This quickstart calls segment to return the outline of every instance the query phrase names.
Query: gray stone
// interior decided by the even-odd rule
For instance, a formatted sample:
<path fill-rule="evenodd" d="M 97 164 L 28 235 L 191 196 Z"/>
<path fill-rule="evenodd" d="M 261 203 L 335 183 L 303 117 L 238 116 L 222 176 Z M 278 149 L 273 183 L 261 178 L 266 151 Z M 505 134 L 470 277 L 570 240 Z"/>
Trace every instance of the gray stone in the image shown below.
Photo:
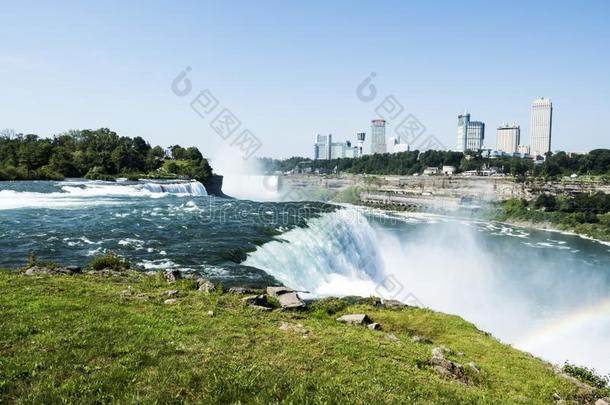
<path fill-rule="evenodd" d="M 174 297 L 178 295 L 179 294 L 179 290 L 168 290 L 164 292 L 164 295 L 170 297 Z"/>
<path fill-rule="evenodd" d="M 368 328 L 372 330 L 380 330 L 382 329 L 380 324 L 375 322 L 371 323 L 372 324 L 367 325 Z"/>
<path fill-rule="evenodd" d="M 283 331 L 301 333 L 301 334 L 305 334 L 310 333 L 308 329 L 304 328 L 302 324 L 292 324 L 285 322 L 281 322 L 279 329 Z"/>
<path fill-rule="evenodd" d="M 81 274 L 82 272 L 82 268 L 78 266 L 66 266 L 65 269 L 69 272 L 73 274 Z"/>
<path fill-rule="evenodd" d="M 432 349 L 432 356 L 435 357 L 444 357 L 446 353 L 447 354 L 452 354 L 453 352 L 451 349 L 445 346 L 440 346 Z"/>
<path fill-rule="evenodd" d="M 272 297 L 277 298 L 282 295 L 289 293 L 294 293 L 294 290 L 291 289 L 287 287 L 281 286 L 276 286 L 274 287 L 267 287 L 266 291 L 268 295 Z"/>
<path fill-rule="evenodd" d="M 595 403 L 595 405 L 610 405 L 610 398 L 599 398 Z"/>
<path fill-rule="evenodd" d="M 250 307 L 254 309 L 256 309 L 262 311 L 271 311 L 272 309 L 272 308 L 259 305 L 257 305 L 251 304 Z"/>
<path fill-rule="evenodd" d="M 248 288 L 240 287 L 232 287 L 230 288 L 229 288 L 228 292 L 232 294 L 240 294 L 238 295 L 253 294 L 254 292 L 254 290 Z"/>
<path fill-rule="evenodd" d="M 211 310 L 210 309 L 207 313 L 208 316 L 212 317 L 214 316 L 214 312 Z"/>
<path fill-rule="evenodd" d="M 282 309 L 291 309 L 302 308 L 306 307 L 305 302 L 300 299 L 297 293 L 293 292 L 288 292 L 290 293 L 285 293 L 278 296 L 277 297 L 278 300 Z"/>
<path fill-rule="evenodd" d="M 246 303 L 251 306 L 256 306 L 271 309 L 268 301 L 266 296 L 264 295 L 257 295 L 255 296 L 250 296 L 242 298 L 241 301 Z"/>
<path fill-rule="evenodd" d="M 166 299 L 164 302 L 164 304 L 173 304 L 177 302 L 177 299 L 175 298 L 169 298 L 171 299 Z"/>
<path fill-rule="evenodd" d="M 431 340 L 417 335 L 413 335 L 411 339 L 414 343 L 427 344 L 431 344 L 432 342 Z"/>
<path fill-rule="evenodd" d="M 215 284 L 203 278 L 198 278 L 197 281 L 198 291 L 205 292 L 207 293 L 211 291 L 215 288 Z"/>
<path fill-rule="evenodd" d="M 176 282 L 178 280 L 182 278 L 182 274 L 180 271 L 176 270 L 167 270 L 164 274 L 165 280 L 170 283 Z"/>
<path fill-rule="evenodd" d="M 33 266 L 33 267 L 27 269 L 24 274 L 28 276 L 38 275 L 43 274 L 49 274 L 50 270 L 47 268 L 37 266 Z"/>
<path fill-rule="evenodd" d="M 366 314 L 347 314 L 349 315 L 344 315 L 339 318 L 338 317 L 336 321 L 348 324 L 367 325 L 373 322 L 372 321 Z"/>
<path fill-rule="evenodd" d="M 473 362 L 469 362 L 467 365 L 473 370 L 478 373 L 480 373 L 480 368 L 477 364 Z"/>

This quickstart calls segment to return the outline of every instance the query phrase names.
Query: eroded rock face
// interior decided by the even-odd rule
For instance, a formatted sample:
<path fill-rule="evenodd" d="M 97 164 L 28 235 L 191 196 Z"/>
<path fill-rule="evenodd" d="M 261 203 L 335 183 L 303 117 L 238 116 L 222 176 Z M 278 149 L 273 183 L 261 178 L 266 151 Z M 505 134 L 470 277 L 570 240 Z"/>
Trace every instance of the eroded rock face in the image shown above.
<path fill-rule="evenodd" d="M 365 314 L 347 314 L 349 315 L 344 315 L 337 319 L 338 322 L 355 325 L 368 325 L 372 323 L 372 320 Z"/>

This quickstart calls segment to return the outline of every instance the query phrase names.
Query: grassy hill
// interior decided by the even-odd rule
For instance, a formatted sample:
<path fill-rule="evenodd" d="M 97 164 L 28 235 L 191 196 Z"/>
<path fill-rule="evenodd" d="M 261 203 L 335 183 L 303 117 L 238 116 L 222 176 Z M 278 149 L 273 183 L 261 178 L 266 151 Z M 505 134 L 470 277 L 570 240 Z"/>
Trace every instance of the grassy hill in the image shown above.
<path fill-rule="evenodd" d="M 557 375 L 550 364 L 505 345 L 460 318 L 418 308 L 391 309 L 333 299 L 316 302 L 303 311 L 260 311 L 243 303 L 241 295 L 215 290 L 207 293 L 198 291 L 194 280 L 181 280 L 169 285 L 164 279 L 127 271 L 118 276 L 96 275 L 27 276 L 14 272 L 0 271 L 0 403 L 231 403 L 427 403 L 431 404 L 480 403 L 555 403 L 557 399 L 584 401 L 596 397 L 567 379 Z M 438 374 L 430 364 L 431 350 L 443 344 L 453 351 L 447 358 L 465 366 L 466 377 L 462 380 Z M 383 326 L 382 331 L 342 324 L 335 318 L 348 313 L 365 313 Z M 175 302 L 167 305 L 165 292 L 171 289 L 179 290 Z M 466 366 L 470 361 L 476 363 L 480 372 Z M 425 339 L 418 343 L 411 339 L 415 334 Z"/>

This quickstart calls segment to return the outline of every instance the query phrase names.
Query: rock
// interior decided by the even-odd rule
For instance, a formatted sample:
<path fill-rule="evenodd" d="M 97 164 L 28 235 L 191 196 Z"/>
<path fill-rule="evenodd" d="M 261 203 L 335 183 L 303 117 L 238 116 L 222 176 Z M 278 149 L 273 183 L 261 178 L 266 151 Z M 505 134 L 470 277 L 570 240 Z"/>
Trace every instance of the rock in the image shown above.
<path fill-rule="evenodd" d="M 386 308 L 394 309 L 398 309 L 407 307 L 407 305 L 397 300 L 391 299 L 387 300 L 384 300 L 383 302 L 383 306 Z"/>
<path fill-rule="evenodd" d="M 254 290 L 248 288 L 240 287 L 231 287 L 228 291 L 229 293 L 234 294 L 244 295 L 247 294 L 253 294 L 254 292 Z"/>
<path fill-rule="evenodd" d="M 164 304 L 173 304 L 177 302 L 177 299 L 176 298 L 172 298 L 170 299 L 166 299 L 164 302 Z"/>
<path fill-rule="evenodd" d="M 69 273 L 74 274 L 81 274 L 82 272 L 82 268 L 78 266 L 66 266 L 65 268 Z"/>
<path fill-rule="evenodd" d="M 361 325 L 367 325 L 373 322 L 372 321 L 366 314 L 347 314 L 349 315 L 344 315 L 339 318 L 338 317 L 336 321 L 348 324 Z"/>
<path fill-rule="evenodd" d="M 208 316 L 212 317 L 214 316 L 214 312 L 211 310 L 210 309 L 207 313 Z"/>
<path fill-rule="evenodd" d="M 380 324 L 375 322 L 371 323 L 372 324 L 367 325 L 368 328 L 372 330 L 380 330 L 382 329 Z"/>
<path fill-rule="evenodd" d="M 242 298 L 241 301 L 244 302 L 253 307 L 260 307 L 259 309 L 265 308 L 265 310 L 271 310 L 271 308 L 268 301 L 266 296 L 264 295 L 257 295 L 255 296 L 250 296 Z"/>
<path fill-rule="evenodd" d="M 158 274 L 156 273 L 158 272 L 150 270 L 152 271 L 148 271 L 144 272 L 144 274 L 150 277 L 154 277 Z"/>
<path fill-rule="evenodd" d="M 301 300 L 296 292 L 288 292 L 290 293 L 285 293 L 278 296 L 277 297 L 278 300 L 282 309 L 291 309 L 302 308 L 306 307 L 305 302 Z"/>
<path fill-rule="evenodd" d="M 267 307 L 258 305 L 255 305 L 251 304 L 250 307 L 254 309 L 256 309 L 262 311 L 271 311 L 272 309 L 271 307 Z"/>
<path fill-rule="evenodd" d="M 389 334 L 385 337 L 389 340 L 395 342 L 400 342 L 400 340 L 393 334 Z"/>
<path fill-rule="evenodd" d="M 452 354 L 453 352 L 451 349 L 445 346 L 440 346 L 432 349 L 432 356 L 435 357 L 444 357 L 446 353 L 447 354 Z"/>
<path fill-rule="evenodd" d="M 170 283 L 176 282 L 178 280 L 182 278 L 182 274 L 180 271 L 176 270 L 167 270 L 164 274 L 165 280 Z"/>
<path fill-rule="evenodd" d="M 431 340 L 417 335 L 413 335 L 411 339 L 414 343 L 429 344 L 433 343 L 432 342 Z"/>
<path fill-rule="evenodd" d="M 50 270 L 47 268 L 37 266 L 33 266 L 33 267 L 27 269 L 24 274 L 28 276 L 38 275 L 43 274 L 49 274 Z"/>
<path fill-rule="evenodd" d="M 432 356 L 430 362 L 430 364 L 436 372 L 444 376 L 449 376 L 456 379 L 466 382 L 467 379 L 462 365 L 458 363 L 445 358 L 445 354 L 451 354 L 452 350 L 444 346 L 440 346 L 432 349 Z"/>
<path fill-rule="evenodd" d="M 304 334 L 310 333 L 308 329 L 304 328 L 302 324 L 292 324 L 285 322 L 281 322 L 279 329 L 283 331 L 294 332 Z"/>
<path fill-rule="evenodd" d="M 598 399 L 595 403 L 595 405 L 610 405 L 610 397 L 608 398 L 602 398 Z"/>
<path fill-rule="evenodd" d="M 477 364 L 473 362 L 469 362 L 467 365 L 473 370 L 478 373 L 480 373 L 480 368 Z"/>
<path fill-rule="evenodd" d="M 163 293 L 163 295 L 170 297 L 174 297 L 178 295 L 179 291 L 180 290 L 168 290 Z"/>
<path fill-rule="evenodd" d="M 277 287 L 267 287 L 266 291 L 268 295 L 272 297 L 277 298 L 282 295 L 289 293 L 294 293 L 294 290 L 291 289 L 287 287 L 281 286 Z"/>
<path fill-rule="evenodd" d="M 207 293 L 211 291 L 215 288 L 215 284 L 203 278 L 198 278 L 197 281 L 198 291 L 204 292 Z"/>

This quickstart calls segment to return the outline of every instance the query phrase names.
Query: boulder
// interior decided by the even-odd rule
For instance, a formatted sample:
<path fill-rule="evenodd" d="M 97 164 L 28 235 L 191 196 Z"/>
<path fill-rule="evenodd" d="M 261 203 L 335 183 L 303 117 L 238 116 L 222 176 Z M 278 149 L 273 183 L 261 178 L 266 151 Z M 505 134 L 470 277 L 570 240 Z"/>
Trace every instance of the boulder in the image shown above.
<path fill-rule="evenodd" d="M 306 307 L 305 302 L 301 300 L 296 292 L 288 292 L 290 293 L 285 293 L 278 296 L 277 297 L 278 300 L 282 309 L 291 309 L 302 308 Z"/>
<path fill-rule="evenodd" d="M 462 365 L 458 363 L 445 358 L 445 354 L 449 354 L 452 353 L 451 349 L 444 346 L 440 346 L 432 349 L 432 356 L 430 362 L 430 364 L 436 372 L 444 376 L 450 377 L 466 382 L 467 378 L 464 372 L 464 369 Z"/>
<path fill-rule="evenodd" d="M 167 282 L 172 283 L 182 278 L 182 273 L 178 270 L 168 270 L 164 273 L 164 277 Z"/>
<path fill-rule="evenodd" d="M 381 330 L 382 328 L 380 324 L 375 322 L 368 324 L 367 327 L 372 330 Z"/>
<path fill-rule="evenodd" d="M 610 405 L 610 397 L 606 398 L 602 398 L 598 399 L 595 403 L 595 405 Z"/>
<path fill-rule="evenodd" d="M 339 318 L 338 317 L 336 321 L 348 324 L 359 325 L 367 325 L 372 323 L 372 320 L 365 314 L 347 314 L 349 315 L 344 315 Z"/>
<path fill-rule="evenodd" d="M 178 295 L 179 291 L 180 290 L 168 290 L 164 292 L 163 295 L 170 297 L 176 297 Z"/>
<path fill-rule="evenodd" d="M 198 278 L 200 279 L 197 279 L 197 287 L 198 291 L 204 292 L 207 293 L 211 291 L 215 288 L 215 284 L 206 279 L 202 278 Z"/>
<path fill-rule="evenodd" d="M 82 272 L 82 268 L 78 266 L 66 266 L 65 269 L 68 272 L 72 274 L 81 274 Z"/>
<path fill-rule="evenodd" d="M 164 304 L 173 304 L 177 302 L 177 299 L 175 298 L 169 298 L 171 299 L 166 299 L 164 302 Z"/>
<path fill-rule="evenodd" d="M 289 293 L 294 293 L 294 290 L 291 289 L 287 287 L 281 286 L 276 286 L 274 287 L 267 287 L 266 291 L 268 295 L 272 297 L 277 298 L 282 295 Z"/>
<path fill-rule="evenodd" d="M 41 275 L 48 275 L 71 274 L 82 274 L 82 268 L 77 266 L 55 267 L 51 268 L 39 266 L 32 266 L 23 273 L 28 276 Z"/>

